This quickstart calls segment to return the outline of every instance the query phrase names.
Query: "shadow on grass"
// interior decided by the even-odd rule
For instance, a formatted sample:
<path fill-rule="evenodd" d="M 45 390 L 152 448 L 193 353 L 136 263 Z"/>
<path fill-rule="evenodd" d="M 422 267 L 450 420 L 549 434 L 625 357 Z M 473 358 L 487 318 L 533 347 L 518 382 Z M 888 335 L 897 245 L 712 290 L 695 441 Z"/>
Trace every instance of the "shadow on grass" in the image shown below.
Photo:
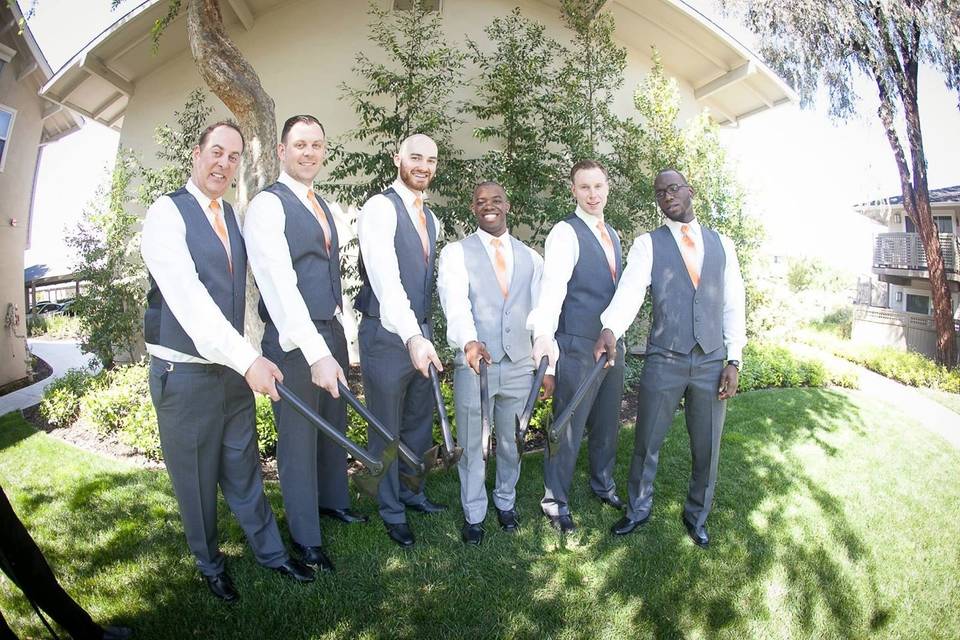
<path fill-rule="evenodd" d="M 327 548 L 338 570 L 306 586 L 292 584 L 258 566 L 244 543 L 242 531 L 220 501 L 220 537 L 242 600 L 235 606 L 222 605 L 207 594 L 189 556 L 167 477 L 163 472 L 96 473 L 64 486 L 37 481 L 17 486 L 18 511 L 25 522 L 44 522 L 40 543 L 52 565 L 81 603 L 92 604 L 100 615 L 137 628 L 138 637 L 273 638 L 354 637 L 360 635 L 396 637 L 590 637 L 641 634 L 667 638 L 698 634 L 706 637 L 753 636 L 761 629 L 777 628 L 771 619 L 785 617 L 786 635 L 851 637 L 884 628 L 897 614 L 879 596 L 871 554 L 845 511 L 851 507 L 820 487 L 787 452 L 794 446 L 814 447 L 829 459 L 838 455 L 837 428 L 863 434 L 864 425 L 856 407 L 841 393 L 811 391 L 755 392 L 731 401 L 723 443 L 716 505 L 709 524 L 714 543 L 710 551 L 699 550 L 687 539 L 680 518 L 690 467 L 688 438 L 680 420 L 675 423 L 662 450 L 656 502 L 649 525 L 625 539 L 614 539 L 607 530 L 619 515 L 590 496 L 585 456 L 580 459 L 571 500 L 580 530 L 564 540 L 538 515 L 542 484 L 542 456 L 526 456 L 517 492 L 522 531 L 512 536 L 499 531 L 493 514 L 487 520 L 487 536 L 481 548 L 466 547 L 460 541 L 459 485 L 455 474 L 432 475 L 427 484 L 430 497 L 453 507 L 442 515 L 409 517 L 419 542 L 412 550 L 400 550 L 387 539 L 378 518 L 363 526 L 324 523 Z M 822 520 L 809 536 L 789 514 L 799 496 L 815 504 Z M 616 475 L 625 477 L 634 435 L 631 427 L 622 432 Z M 285 532 L 278 486 L 268 483 L 268 494 Z M 0 449 L 20 435 L 0 433 Z M 363 498 L 360 509 L 375 515 L 375 504 Z M 867 576 L 868 593 L 851 573 Z"/>

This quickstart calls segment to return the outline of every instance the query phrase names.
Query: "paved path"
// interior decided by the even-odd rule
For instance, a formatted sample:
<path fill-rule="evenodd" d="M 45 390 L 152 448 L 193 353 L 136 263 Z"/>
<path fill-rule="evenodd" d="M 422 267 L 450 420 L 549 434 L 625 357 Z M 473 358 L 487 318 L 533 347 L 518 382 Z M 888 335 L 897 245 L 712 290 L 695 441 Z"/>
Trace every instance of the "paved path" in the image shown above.
<path fill-rule="evenodd" d="M 52 374 L 43 380 L 32 385 L 13 392 L 0 397 L 0 415 L 25 408 L 39 403 L 45 387 L 72 368 L 84 368 L 92 356 L 82 354 L 78 343 L 74 341 L 57 341 L 29 340 L 28 344 L 31 352 L 48 363 L 53 370 Z"/>
<path fill-rule="evenodd" d="M 925 429 L 940 436 L 956 448 L 960 448 L 960 414 L 923 395 L 915 388 L 885 377 L 861 366 L 837 357 L 827 352 L 805 344 L 790 345 L 796 352 L 818 358 L 830 365 L 855 370 L 859 376 L 861 392 L 884 402 L 915 420 Z"/>

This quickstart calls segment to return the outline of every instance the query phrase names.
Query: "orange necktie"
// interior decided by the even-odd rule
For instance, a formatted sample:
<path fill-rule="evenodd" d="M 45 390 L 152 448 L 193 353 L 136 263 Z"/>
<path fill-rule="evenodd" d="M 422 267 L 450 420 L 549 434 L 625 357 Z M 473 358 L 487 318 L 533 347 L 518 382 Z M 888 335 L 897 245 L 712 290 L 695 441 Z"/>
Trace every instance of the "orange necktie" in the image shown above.
<path fill-rule="evenodd" d="M 681 226 L 681 251 L 688 273 L 695 289 L 699 286 L 700 274 L 697 265 L 697 259 L 696 244 L 691 235 L 689 225 L 685 224 Z"/>
<path fill-rule="evenodd" d="M 615 283 L 617 278 L 616 275 L 617 273 L 614 247 L 612 241 L 604 223 L 601 220 L 597 225 L 602 241 L 603 248 L 606 255 L 611 276 Z"/>
<path fill-rule="evenodd" d="M 213 226 L 216 233 L 222 243 L 228 259 L 228 269 L 232 275 L 232 263 L 229 240 L 228 234 L 219 202 L 216 200 L 211 200 L 209 207 L 212 212 L 214 217 Z"/>
<path fill-rule="evenodd" d="M 311 204 L 315 216 L 321 226 L 324 237 L 325 245 L 327 253 L 329 254 L 331 249 L 331 231 L 324 212 L 319 205 L 315 194 L 312 189 L 308 191 L 307 197 Z"/>
<path fill-rule="evenodd" d="M 429 261 L 429 239 L 427 229 L 426 218 L 423 206 L 423 202 L 421 196 L 417 195 L 415 199 L 414 204 L 418 214 L 419 222 L 417 229 L 421 241 L 425 262 Z"/>
<path fill-rule="evenodd" d="M 491 244 L 495 249 L 495 253 L 494 260 L 496 276 L 502 293 L 505 299 L 508 295 L 509 289 L 509 284 L 507 276 L 507 267 L 505 258 L 501 249 L 502 242 L 498 237 L 491 240 Z"/>

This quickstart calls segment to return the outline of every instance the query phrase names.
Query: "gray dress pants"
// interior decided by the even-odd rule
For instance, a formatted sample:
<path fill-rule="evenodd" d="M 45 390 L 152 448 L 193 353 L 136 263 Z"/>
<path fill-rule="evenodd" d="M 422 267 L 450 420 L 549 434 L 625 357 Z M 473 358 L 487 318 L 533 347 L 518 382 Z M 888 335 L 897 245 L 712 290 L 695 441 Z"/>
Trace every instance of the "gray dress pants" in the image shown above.
<path fill-rule="evenodd" d="M 639 386 L 638 399 L 639 403 L 634 448 L 629 474 L 627 516 L 635 520 L 646 518 L 652 507 L 655 478 L 660 448 L 673 419 L 681 398 L 685 398 L 685 419 L 690 440 L 692 471 L 683 517 L 695 527 L 703 527 L 710 512 L 716 484 L 720 442 L 725 416 L 725 402 L 718 399 L 719 382 L 726 355 L 723 347 L 706 354 L 697 345 L 690 354 L 682 354 L 650 346 L 648 350 Z"/>
<path fill-rule="evenodd" d="M 325 436 L 288 404 L 282 401 L 273 404 L 278 434 L 277 463 L 288 526 L 292 539 L 303 546 L 319 546 L 323 543 L 318 508 L 343 509 L 350 506 L 347 473 L 347 456 L 344 450 Z M 265 356 L 279 366 L 284 377 L 284 384 L 341 433 L 346 432 L 346 408 L 344 399 L 336 399 L 312 383 L 310 369 L 300 349 L 284 353 L 275 339 L 269 339 L 276 335 L 276 328 L 271 324 L 267 328 L 262 345 Z M 337 319 L 327 321 L 315 321 L 315 325 L 336 360 L 345 371 L 350 368 L 343 328 Z"/>
<path fill-rule="evenodd" d="M 258 562 L 270 568 L 282 565 L 288 559 L 274 515 L 264 494 L 255 429 L 254 396 L 243 377 L 227 367 L 217 365 L 173 363 L 153 357 L 150 364 L 149 387 L 157 415 L 161 444 L 166 466 L 179 505 L 187 543 L 202 574 L 212 577 L 224 571 L 225 561 L 218 544 L 217 515 L 217 486 L 242 528 Z"/>
<path fill-rule="evenodd" d="M 589 430 L 588 445 L 591 490 L 599 497 L 609 497 L 615 494 L 613 474 L 616 455 L 620 408 L 623 391 L 624 371 L 624 348 L 622 341 L 618 343 L 618 356 L 615 366 L 607 370 L 599 382 L 592 387 L 577 408 L 569 424 L 561 433 L 556 454 L 544 453 L 544 473 L 545 493 L 540 505 L 544 513 L 553 516 L 569 514 L 568 493 L 572 480 L 581 443 L 585 430 Z M 555 418 L 563 411 L 595 363 L 593 352 L 594 340 L 569 334 L 557 333 L 556 337 L 560 350 L 560 357 L 557 363 L 553 411 Z"/>
<path fill-rule="evenodd" d="M 406 348 L 399 336 L 385 329 L 378 318 L 364 316 L 360 323 L 359 340 L 365 401 L 368 408 L 392 434 L 397 435 L 416 455 L 423 455 L 433 444 L 432 429 L 435 404 L 429 379 L 422 376 L 413 366 Z M 416 493 L 400 483 L 400 468 L 411 475 L 413 471 L 401 460 L 397 460 L 387 471 L 378 489 L 379 513 L 386 524 L 406 523 L 405 505 L 422 504 L 426 499 L 422 485 Z M 387 444 L 378 434 L 368 429 L 369 451 L 378 458 Z"/>
<path fill-rule="evenodd" d="M 489 365 L 487 369 L 488 388 L 490 399 L 491 428 L 496 435 L 496 478 L 493 494 L 496 509 L 509 510 L 514 508 L 516 495 L 515 487 L 520 473 L 520 458 L 515 439 L 515 419 L 522 411 L 533 381 L 532 361 L 529 357 L 515 364 L 506 355 L 500 362 Z M 454 375 L 454 385 L 458 443 L 465 449 L 457 467 L 461 484 L 461 500 L 465 520 L 472 525 L 484 521 L 488 504 L 485 482 L 486 466 L 482 456 L 482 429 L 480 411 L 479 377 L 464 361 L 460 353 Z"/>

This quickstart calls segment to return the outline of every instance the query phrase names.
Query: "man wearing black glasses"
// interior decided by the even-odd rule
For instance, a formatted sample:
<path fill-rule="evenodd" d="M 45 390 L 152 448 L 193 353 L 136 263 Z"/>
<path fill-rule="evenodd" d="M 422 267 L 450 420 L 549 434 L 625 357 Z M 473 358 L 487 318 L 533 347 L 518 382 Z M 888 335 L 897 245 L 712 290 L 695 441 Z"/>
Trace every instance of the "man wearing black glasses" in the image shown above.
<path fill-rule="evenodd" d="M 666 218 L 664 225 L 636 239 L 630 251 L 627 264 L 612 301 L 601 316 L 603 330 L 595 346 L 595 357 L 607 352 L 612 362 L 617 340 L 633 321 L 642 303 L 646 289 L 650 287 L 653 311 L 644 367 L 640 382 L 635 444 L 628 480 L 628 501 L 626 515 L 611 528 L 615 535 L 627 535 L 646 523 L 650 516 L 659 450 L 681 399 L 685 397 L 685 419 L 690 439 L 693 469 L 682 519 L 690 539 L 701 548 L 709 545 L 706 523 L 715 491 L 721 434 L 725 415 L 725 401 L 736 394 L 741 356 L 746 341 L 744 286 L 732 241 L 697 222 L 693 208 L 693 189 L 679 172 L 671 169 L 659 173 L 654 184 L 657 203 Z"/>

